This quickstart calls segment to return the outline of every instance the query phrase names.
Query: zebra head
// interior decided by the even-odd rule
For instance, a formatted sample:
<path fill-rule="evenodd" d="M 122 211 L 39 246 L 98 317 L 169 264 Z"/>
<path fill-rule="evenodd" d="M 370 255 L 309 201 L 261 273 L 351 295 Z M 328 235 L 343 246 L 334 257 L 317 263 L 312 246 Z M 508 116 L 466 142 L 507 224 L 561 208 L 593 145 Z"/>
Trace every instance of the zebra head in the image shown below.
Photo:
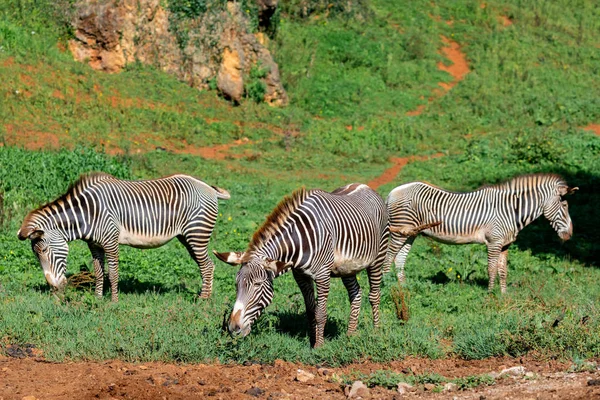
<path fill-rule="evenodd" d="M 568 204 L 566 200 L 562 200 L 562 196 L 571 194 L 578 190 L 578 187 L 570 188 L 561 182 L 543 205 L 543 215 L 549 220 L 552 227 L 558 234 L 561 240 L 565 241 L 571 238 L 573 230 L 573 225 L 568 210 Z"/>
<path fill-rule="evenodd" d="M 242 265 L 236 276 L 237 295 L 235 304 L 229 319 L 228 327 L 230 334 L 245 336 L 250 333 L 253 322 L 260 316 L 262 312 L 271 302 L 273 298 L 273 280 L 280 270 L 286 267 L 286 263 L 265 258 L 254 255 L 247 256 L 246 253 L 235 252 L 221 253 L 214 253 L 221 260 L 231 265 Z"/>
<path fill-rule="evenodd" d="M 41 229 L 29 227 L 22 228 L 18 231 L 18 236 L 20 240 L 30 239 L 33 252 L 35 253 L 42 267 L 47 282 L 53 287 L 60 290 L 66 286 L 67 280 L 65 275 L 66 271 L 66 263 L 68 251 L 68 245 L 66 240 L 58 231 L 54 230 L 43 231 Z"/>

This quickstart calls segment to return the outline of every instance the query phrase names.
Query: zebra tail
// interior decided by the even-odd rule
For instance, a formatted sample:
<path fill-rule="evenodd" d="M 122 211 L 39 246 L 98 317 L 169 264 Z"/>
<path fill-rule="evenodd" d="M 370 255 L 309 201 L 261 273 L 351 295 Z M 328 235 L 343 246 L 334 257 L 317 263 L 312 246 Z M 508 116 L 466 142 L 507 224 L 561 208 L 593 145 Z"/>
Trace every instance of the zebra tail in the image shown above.
<path fill-rule="evenodd" d="M 228 191 L 222 188 L 215 186 L 211 186 L 216 192 L 217 198 L 225 200 L 230 199 L 230 195 Z"/>
<path fill-rule="evenodd" d="M 425 224 L 415 227 L 408 228 L 406 227 L 390 227 L 390 231 L 395 233 L 399 233 L 404 236 L 410 237 L 412 236 L 416 236 L 422 231 L 439 225 L 443 222 L 440 221 L 431 223 Z"/>

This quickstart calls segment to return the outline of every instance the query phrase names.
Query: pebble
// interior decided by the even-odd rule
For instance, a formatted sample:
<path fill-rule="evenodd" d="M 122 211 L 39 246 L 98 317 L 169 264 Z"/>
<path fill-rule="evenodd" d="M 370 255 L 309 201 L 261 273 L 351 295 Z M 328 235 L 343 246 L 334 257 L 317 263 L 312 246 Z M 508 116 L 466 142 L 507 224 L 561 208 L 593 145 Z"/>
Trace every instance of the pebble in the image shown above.
<path fill-rule="evenodd" d="M 253 387 L 253 388 L 246 390 L 245 393 L 252 396 L 257 397 L 258 397 L 264 393 L 264 392 L 265 391 L 258 387 Z"/>
<path fill-rule="evenodd" d="M 521 366 L 514 366 L 516 367 L 507 368 L 501 371 L 499 375 L 500 376 L 510 376 L 517 377 L 522 376 L 526 374 L 526 370 L 525 367 Z"/>
<path fill-rule="evenodd" d="M 348 398 L 357 398 L 355 399 L 362 398 L 367 398 L 370 396 L 370 392 L 367 386 L 361 381 L 355 381 L 350 388 L 347 387 L 347 392 L 346 394 Z"/>
<path fill-rule="evenodd" d="M 306 371 L 299 369 L 298 368 L 296 376 L 296 380 L 300 382 L 307 382 L 313 379 L 314 379 L 315 375 Z"/>
<path fill-rule="evenodd" d="M 445 392 L 450 392 L 455 391 L 458 389 L 458 385 L 452 382 L 449 382 L 444 385 L 443 390 Z"/>
<path fill-rule="evenodd" d="M 397 386 L 397 390 L 399 394 L 406 394 L 407 392 L 411 392 L 415 390 L 415 388 L 411 385 L 407 383 L 403 382 L 399 382 Z"/>
<path fill-rule="evenodd" d="M 424 389 L 427 391 L 433 391 L 436 387 L 436 385 L 431 383 L 428 383 L 424 384 Z"/>

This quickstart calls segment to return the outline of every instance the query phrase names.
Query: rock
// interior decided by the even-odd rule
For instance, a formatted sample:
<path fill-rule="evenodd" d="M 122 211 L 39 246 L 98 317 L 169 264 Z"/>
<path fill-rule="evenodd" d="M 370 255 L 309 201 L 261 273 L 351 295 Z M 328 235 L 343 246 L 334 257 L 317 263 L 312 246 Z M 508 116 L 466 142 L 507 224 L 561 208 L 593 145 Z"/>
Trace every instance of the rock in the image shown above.
<path fill-rule="evenodd" d="M 428 383 L 424 384 L 424 389 L 427 391 L 433 391 L 436 387 L 436 385 L 431 383 Z"/>
<path fill-rule="evenodd" d="M 600 379 L 591 379 L 587 381 L 587 385 L 590 386 L 600 386 Z"/>
<path fill-rule="evenodd" d="M 295 379 L 300 382 L 307 382 L 313 379 L 314 379 L 315 375 L 311 373 L 305 371 L 301 369 L 298 369 L 297 372 L 296 377 Z"/>
<path fill-rule="evenodd" d="M 519 377 L 525 375 L 526 371 L 525 367 L 521 366 L 516 366 L 514 367 L 507 368 L 503 370 L 502 370 L 498 376 L 500 377 L 504 376 L 508 376 Z"/>
<path fill-rule="evenodd" d="M 449 382 L 444 385 L 443 390 L 445 392 L 450 392 L 458 390 L 458 385 L 452 382 Z"/>
<path fill-rule="evenodd" d="M 361 381 L 355 381 L 352 385 L 351 387 L 347 387 L 346 394 L 348 398 L 356 398 L 354 399 L 363 398 L 367 398 L 370 396 L 370 392 L 367 386 Z"/>
<path fill-rule="evenodd" d="M 332 373 L 332 371 L 326 368 L 321 367 L 317 369 L 317 373 L 322 376 L 330 376 Z"/>
<path fill-rule="evenodd" d="M 252 388 L 245 391 L 245 394 L 247 394 L 251 396 L 257 397 L 261 396 L 264 392 L 265 391 L 258 387 L 252 387 Z"/>
<path fill-rule="evenodd" d="M 535 373 L 534 373 L 530 371 L 528 372 L 524 375 L 528 378 L 533 378 L 535 377 Z"/>
<path fill-rule="evenodd" d="M 228 47 L 225 48 L 222 55 L 222 60 L 217 79 L 217 86 L 223 95 L 236 102 L 240 101 L 244 92 L 244 83 L 242 73 L 243 60 L 240 55 L 244 53 L 239 50 L 240 45 L 237 40 L 233 40 Z"/>
<path fill-rule="evenodd" d="M 400 382 L 397 386 L 397 390 L 399 394 L 405 394 L 416 390 L 415 387 L 409 384 L 404 382 Z"/>
<path fill-rule="evenodd" d="M 223 95 L 237 102 L 244 96 L 244 83 L 253 68 L 259 68 L 266 73 L 261 79 L 265 86 L 264 100 L 271 105 L 282 106 L 287 104 L 288 98 L 281 82 L 278 66 L 266 46 L 268 39 L 264 33 L 253 34 L 249 18 L 236 1 L 227 1 L 225 7 L 218 1 L 209 9 L 195 17 L 184 18 L 172 14 L 161 0 L 123 0 L 116 2 L 109 0 L 77 0 L 75 7 L 74 29 L 76 37 L 69 42 L 69 49 L 76 60 L 88 63 L 92 68 L 111 73 L 119 72 L 129 64 L 136 62 L 152 65 L 199 89 L 208 89 L 215 80 Z M 260 19 L 266 28 L 269 24 L 269 19 L 277 5 L 277 0 L 259 0 Z"/>

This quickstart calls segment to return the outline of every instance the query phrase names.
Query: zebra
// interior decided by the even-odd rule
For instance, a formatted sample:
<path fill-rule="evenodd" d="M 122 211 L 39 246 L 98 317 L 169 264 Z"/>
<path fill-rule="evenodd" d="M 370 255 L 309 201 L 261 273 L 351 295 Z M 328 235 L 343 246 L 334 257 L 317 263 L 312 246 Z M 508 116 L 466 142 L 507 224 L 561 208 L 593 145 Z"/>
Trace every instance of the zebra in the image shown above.
<path fill-rule="evenodd" d="M 356 276 L 363 268 L 367 270 L 370 288 L 369 297 L 372 308 L 374 326 L 379 326 L 380 287 L 382 278 L 381 267 L 386 253 L 388 238 L 388 218 L 385 204 L 381 196 L 364 184 L 354 183 L 337 189 L 330 193 L 318 189 L 308 190 L 301 188 L 283 199 L 253 236 L 246 252 L 235 252 L 215 253 L 219 259 L 232 265 L 242 265 L 236 276 L 237 296 L 228 324 L 230 334 L 245 336 L 249 334 L 252 324 L 273 299 L 273 278 L 291 270 L 304 298 L 310 330 L 310 342 L 312 347 L 320 347 L 324 342 L 323 334 L 327 316 L 326 307 L 331 277 L 340 277 L 348 292 L 351 308 L 348 329 L 349 336 L 356 331 L 361 302 L 361 290 Z M 316 301 L 314 290 L 316 284 Z"/>
<path fill-rule="evenodd" d="M 573 228 L 566 199 L 561 201 L 561 197 L 576 191 L 577 187 L 570 188 L 562 177 L 554 174 L 529 174 L 515 177 L 503 183 L 484 187 L 472 192 L 461 193 L 448 191 L 425 182 L 412 182 L 397 187 L 391 191 L 386 201 L 390 220 L 390 242 L 383 268 L 385 274 L 390 271 L 391 262 L 395 260 L 399 282 L 404 282 L 404 264 L 416 236 L 421 232 L 425 235 L 443 243 L 454 244 L 481 243 L 487 245 L 488 257 L 489 292 L 493 290 L 497 273 L 500 278 L 501 293 L 506 293 L 507 263 L 507 250 L 522 229 L 543 214 L 563 241 L 570 239 Z"/>
<path fill-rule="evenodd" d="M 42 267 L 47 282 L 53 287 L 60 290 L 66 286 L 66 263 L 68 251 L 68 242 L 80 239 L 86 241 L 92 254 L 95 273 L 95 294 L 100 298 L 103 294 L 105 257 L 108 262 L 112 301 L 118 301 L 118 271 L 119 243 L 137 248 L 155 248 L 165 244 L 175 237 L 179 239 L 199 266 L 203 280 L 200 298 L 207 298 L 211 296 L 214 264 L 208 255 L 207 246 L 216 221 L 218 210 L 217 199 L 229 199 L 231 195 L 226 190 L 210 185 L 190 176 L 174 175 L 154 180 L 136 181 L 121 180 L 107 173 L 90 173 L 83 175 L 59 198 L 32 211 L 26 216 L 18 233 L 19 240 L 30 239 L 32 248 Z"/>

